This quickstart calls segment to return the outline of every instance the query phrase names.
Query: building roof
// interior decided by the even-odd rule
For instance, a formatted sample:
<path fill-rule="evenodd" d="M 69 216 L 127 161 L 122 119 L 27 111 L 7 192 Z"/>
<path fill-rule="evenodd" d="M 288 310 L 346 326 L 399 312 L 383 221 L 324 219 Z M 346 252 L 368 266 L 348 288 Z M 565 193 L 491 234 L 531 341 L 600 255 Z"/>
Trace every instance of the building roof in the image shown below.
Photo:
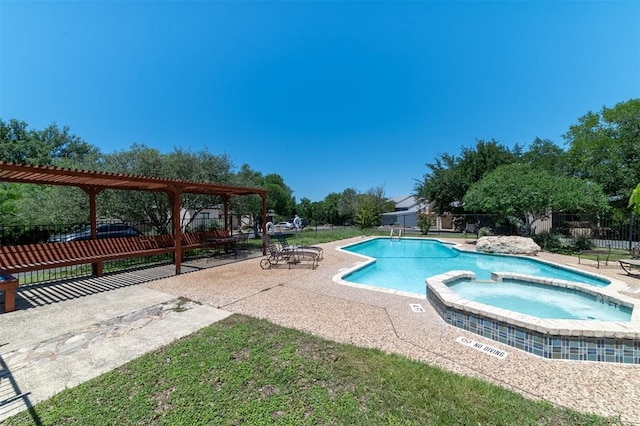
<path fill-rule="evenodd" d="M 413 196 L 409 195 L 400 196 L 391 198 L 391 199 L 395 204 L 395 209 L 394 211 L 382 213 L 381 215 L 386 216 L 396 216 L 411 215 L 419 213 L 420 211 L 426 204 L 421 203 Z"/>

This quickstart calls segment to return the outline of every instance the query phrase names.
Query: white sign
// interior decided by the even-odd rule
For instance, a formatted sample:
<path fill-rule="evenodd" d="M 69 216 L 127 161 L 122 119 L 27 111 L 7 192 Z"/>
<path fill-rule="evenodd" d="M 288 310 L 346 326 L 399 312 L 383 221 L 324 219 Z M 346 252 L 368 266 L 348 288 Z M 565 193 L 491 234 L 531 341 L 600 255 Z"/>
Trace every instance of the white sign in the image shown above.
<path fill-rule="evenodd" d="M 505 359 L 507 357 L 507 353 L 504 351 L 484 344 L 465 337 L 459 336 L 461 337 L 456 338 L 457 342 L 462 344 L 473 348 L 479 351 L 501 359 Z"/>
<path fill-rule="evenodd" d="M 420 313 L 424 313 L 425 311 L 423 307 L 419 304 L 410 304 L 410 306 L 413 311 L 413 312 Z"/>

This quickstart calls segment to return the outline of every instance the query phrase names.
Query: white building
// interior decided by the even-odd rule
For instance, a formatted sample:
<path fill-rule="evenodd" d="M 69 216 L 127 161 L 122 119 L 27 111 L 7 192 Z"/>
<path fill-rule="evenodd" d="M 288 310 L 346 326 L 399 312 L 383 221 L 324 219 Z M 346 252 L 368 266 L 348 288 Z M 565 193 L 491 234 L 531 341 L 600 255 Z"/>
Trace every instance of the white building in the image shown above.
<path fill-rule="evenodd" d="M 414 197 L 410 195 L 406 195 L 391 198 L 391 201 L 395 203 L 395 207 L 394 211 L 384 213 L 380 215 L 382 226 L 400 226 L 404 228 L 409 228 L 418 227 L 418 214 L 425 213 L 431 217 L 431 229 L 444 230 L 453 230 L 453 218 L 451 214 L 439 215 L 433 212 L 433 207 L 431 203 L 421 203 Z"/>
<path fill-rule="evenodd" d="M 395 207 L 394 211 L 380 214 L 381 221 L 381 225 L 385 226 L 394 225 L 398 225 L 404 227 L 416 227 L 418 215 L 421 211 L 425 211 L 428 213 L 429 206 L 425 203 L 421 203 L 414 197 L 410 195 L 403 195 L 405 196 L 394 197 L 390 200 L 395 203 Z"/>

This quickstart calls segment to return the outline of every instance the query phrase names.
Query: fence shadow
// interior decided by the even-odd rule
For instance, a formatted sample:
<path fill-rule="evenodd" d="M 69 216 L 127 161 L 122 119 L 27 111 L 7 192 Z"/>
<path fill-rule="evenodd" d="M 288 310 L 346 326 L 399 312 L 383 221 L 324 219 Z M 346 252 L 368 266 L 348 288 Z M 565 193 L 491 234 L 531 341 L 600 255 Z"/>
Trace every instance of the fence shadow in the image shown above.
<path fill-rule="evenodd" d="M 32 408 L 31 402 L 29 398 L 30 392 L 23 393 L 19 387 L 3 358 L 0 355 L 0 422 L 20 412 L 28 410 L 35 425 L 41 425 L 43 424 L 37 414 Z"/>

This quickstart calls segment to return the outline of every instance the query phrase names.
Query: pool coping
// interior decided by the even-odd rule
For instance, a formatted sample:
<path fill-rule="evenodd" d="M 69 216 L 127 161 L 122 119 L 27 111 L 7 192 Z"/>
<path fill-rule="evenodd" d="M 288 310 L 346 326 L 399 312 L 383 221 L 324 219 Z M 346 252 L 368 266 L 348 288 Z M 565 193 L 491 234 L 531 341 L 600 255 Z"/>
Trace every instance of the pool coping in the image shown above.
<path fill-rule="evenodd" d="M 365 284 L 355 283 L 345 280 L 344 277 L 375 262 L 377 258 L 343 249 L 347 247 L 378 239 L 389 239 L 389 236 L 374 236 L 360 241 L 336 247 L 337 251 L 362 258 L 363 261 L 355 263 L 351 267 L 341 269 L 338 274 L 332 276 L 332 281 L 338 284 L 363 288 L 390 293 L 414 297 L 417 296 L 424 297 L 426 292 L 426 287 L 424 293 L 403 292 L 403 291 L 374 286 Z M 592 287 L 613 290 L 616 295 L 628 287 L 624 282 L 613 278 L 589 272 L 567 265 L 560 265 L 556 263 L 534 257 L 536 256 L 495 253 L 485 253 L 473 251 L 471 252 L 481 255 L 521 258 L 528 258 L 537 262 L 543 263 L 552 267 L 559 267 L 581 275 L 586 275 L 601 280 L 610 282 L 605 286 L 589 286 Z M 470 250 L 465 249 L 464 244 L 430 237 L 425 238 L 407 237 L 402 237 L 402 239 L 421 240 L 427 240 L 436 241 L 451 246 L 461 252 L 469 252 Z"/>

